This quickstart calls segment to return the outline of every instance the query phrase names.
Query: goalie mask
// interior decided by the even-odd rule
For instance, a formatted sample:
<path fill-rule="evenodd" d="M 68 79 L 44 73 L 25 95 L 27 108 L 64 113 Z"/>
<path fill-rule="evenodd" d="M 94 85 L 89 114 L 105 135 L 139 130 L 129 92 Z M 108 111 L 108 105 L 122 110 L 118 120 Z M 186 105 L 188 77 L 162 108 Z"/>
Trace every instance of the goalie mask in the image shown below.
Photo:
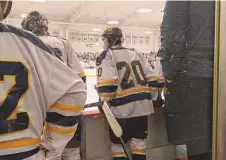
<path fill-rule="evenodd" d="M 106 29 L 102 35 L 103 47 L 105 49 L 109 48 L 116 45 L 121 45 L 122 41 L 122 36 L 123 38 L 122 31 L 120 28 L 116 27 L 111 27 L 107 29 Z"/>
<path fill-rule="evenodd" d="M 36 33 L 44 28 L 48 29 L 48 22 L 49 24 L 48 20 L 45 15 L 37 11 L 33 11 L 29 13 L 23 20 L 21 24 L 22 28 L 26 30 L 30 31 L 34 33 Z"/>
<path fill-rule="evenodd" d="M 9 14 L 11 10 L 12 6 L 12 1 L 0 1 L 0 7 L 1 5 L 0 11 L 1 9 L 0 13 L 1 11 L 0 20 L 1 21 L 6 18 L 7 18 L 7 17 Z"/>

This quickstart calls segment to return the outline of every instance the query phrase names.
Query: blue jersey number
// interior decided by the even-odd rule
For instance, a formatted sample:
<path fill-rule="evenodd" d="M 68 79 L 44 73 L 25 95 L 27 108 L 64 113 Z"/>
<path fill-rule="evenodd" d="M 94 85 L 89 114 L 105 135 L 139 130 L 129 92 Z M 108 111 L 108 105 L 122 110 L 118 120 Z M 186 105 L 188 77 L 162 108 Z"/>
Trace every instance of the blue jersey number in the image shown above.
<path fill-rule="evenodd" d="M 0 99 L 0 134 L 6 134 L 27 129 L 29 124 L 29 117 L 27 112 L 17 112 L 17 106 L 20 105 L 20 101 L 23 96 L 28 89 L 29 87 L 29 75 L 28 70 L 21 62 L 1 61 L 0 59 L 0 83 L 5 83 L 6 78 L 12 78 L 14 81 L 13 85 L 6 92 L 2 99 Z"/>
<path fill-rule="evenodd" d="M 116 64 L 117 68 L 118 71 L 123 70 L 121 69 L 125 68 L 124 75 L 121 82 L 121 88 L 124 89 L 122 90 L 131 88 L 135 87 L 134 82 L 131 78 L 130 80 L 132 70 L 136 79 L 137 83 L 143 86 L 145 86 L 147 84 L 147 80 L 145 75 L 141 64 L 140 61 L 136 60 L 131 62 L 131 68 L 130 65 L 128 63 L 124 62 L 119 62 Z"/>

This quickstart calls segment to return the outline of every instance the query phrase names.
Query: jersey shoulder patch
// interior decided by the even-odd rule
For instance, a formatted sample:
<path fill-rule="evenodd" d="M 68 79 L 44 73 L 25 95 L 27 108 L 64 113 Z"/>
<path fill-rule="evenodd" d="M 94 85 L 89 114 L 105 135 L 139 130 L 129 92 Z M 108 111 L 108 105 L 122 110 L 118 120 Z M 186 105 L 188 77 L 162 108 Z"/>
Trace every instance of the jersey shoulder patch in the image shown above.
<path fill-rule="evenodd" d="M 103 50 L 105 51 L 101 51 L 103 52 L 97 57 L 96 62 L 96 66 L 98 66 L 102 64 L 102 62 L 105 58 L 108 52 L 108 50 Z"/>

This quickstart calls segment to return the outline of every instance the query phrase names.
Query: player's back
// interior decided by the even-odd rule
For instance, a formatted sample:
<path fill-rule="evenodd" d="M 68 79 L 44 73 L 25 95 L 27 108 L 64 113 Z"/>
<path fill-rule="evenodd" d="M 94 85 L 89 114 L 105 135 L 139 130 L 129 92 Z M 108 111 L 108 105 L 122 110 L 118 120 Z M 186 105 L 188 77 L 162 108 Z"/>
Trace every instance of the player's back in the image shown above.
<path fill-rule="evenodd" d="M 31 154 L 30 151 L 34 152 L 39 146 L 44 122 L 46 118 L 46 114 L 50 107 L 54 103 L 68 91 L 72 85 L 71 77 L 68 76 L 68 84 L 64 82 L 60 83 L 62 77 L 57 77 L 59 80 L 55 78 L 63 73 L 67 67 L 58 59 L 52 55 L 53 53 L 40 39 L 32 34 L 8 25 L 0 24 L 0 90 L 0 156 L 5 155 L 23 152 L 22 157 L 26 154 Z M 65 83 L 61 90 L 53 87 Z M 62 68 L 57 68 L 55 67 L 58 63 Z"/>
<path fill-rule="evenodd" d="M 47 35 L 49 36 L 39 36 L 40 39 L 47 44 L 52 48 L 53 48 L 56 53 L 66 62 L 67 62 L 67 56 L 66 52 L 67 53 L 65 49 L 65 46 L 64 45 L 66 40 L 65 40 L 60 37 L 53 36 Z"/>
<path fill-rule="evenodd" d="M 151 72 L 151 67 L 147 67 L 147 62 L 143 55 L 134 49 L 130 49 L 119 46 L 115 46 L 108 50 L 106 54 L 110 54 L 111 58 L 112 58 L 114 67 L 117 69 L 118 85 L 116 93 L 116 97 L 112 99 L 111 104 L 111 109 L 115 116 L 119 118 L 124 118 L 141 116 L 148 115 L 154 112 L 153 109 L 151 90 L 148 84 L 149 74 L 151 77 L 155 73 Z M 150 68 L 150 71 L 147 70 Z"/>
<path fill-rule="evenodd" d="M 85 83 L 86 81 L 86 79 L 84 70 L 82 65 L 79 59 L 73 49 L 71 43 L 67 40 L 60 37 L 53 36 L 47 35 L 49 36 L 39 36 L 39 38 L 52 48 L 62 59 L 70 68 L 82 78 Z"/>

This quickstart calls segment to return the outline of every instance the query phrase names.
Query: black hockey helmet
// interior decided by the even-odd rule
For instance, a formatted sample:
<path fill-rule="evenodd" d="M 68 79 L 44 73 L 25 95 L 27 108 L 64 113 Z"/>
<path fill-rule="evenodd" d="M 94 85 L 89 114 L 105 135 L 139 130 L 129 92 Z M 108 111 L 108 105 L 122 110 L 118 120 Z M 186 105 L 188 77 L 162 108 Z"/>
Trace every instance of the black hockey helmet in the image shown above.
<path fill-rule="evenodd" d="M 102 36 L 103 38 L 108 40 L 109 45 L 112 46 L 120 44 L 121 46 L 122 41 L 123 33 L 122 35 L 122 30 L 118 27 L 111 27 L 107 28 L 103 33 Z"/>
<path fill-rule="evenodd" d="M 2 12 L 2 17 L 3 19 L 7 18 L 7 17 L 9 14 L 11 10 L 12 6 L 12 1 L 0 1 L 1 8 Z"/>

